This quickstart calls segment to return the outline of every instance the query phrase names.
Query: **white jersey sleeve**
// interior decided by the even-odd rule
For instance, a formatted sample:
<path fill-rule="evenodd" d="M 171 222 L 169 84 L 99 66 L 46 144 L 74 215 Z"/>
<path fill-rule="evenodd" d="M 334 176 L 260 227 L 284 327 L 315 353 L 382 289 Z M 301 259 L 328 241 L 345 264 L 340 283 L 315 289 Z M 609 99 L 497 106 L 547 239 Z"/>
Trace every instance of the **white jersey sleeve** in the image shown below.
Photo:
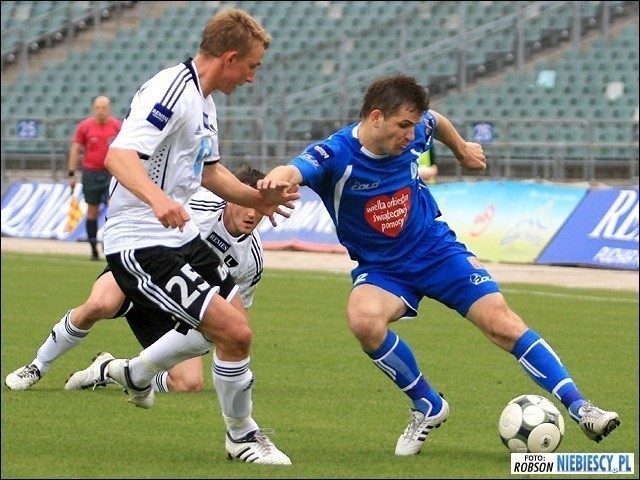
<path fill-rule="evenodd" d="M 256 228 L 250 235 L 232 236 L 224 227 L 223 214 L 226 202 L 205 188 L 201 188 L 191 199 L 189 203 L 193 215 L 193 219 L 199 228 L 201 236 L 212 250 L 229 269 L 231 275 L 238 287 L 245 308 L 249 308 L 253 303 L 255 289 L 261 278 L 264 266 L 264 254 L 260 236 Z"/>

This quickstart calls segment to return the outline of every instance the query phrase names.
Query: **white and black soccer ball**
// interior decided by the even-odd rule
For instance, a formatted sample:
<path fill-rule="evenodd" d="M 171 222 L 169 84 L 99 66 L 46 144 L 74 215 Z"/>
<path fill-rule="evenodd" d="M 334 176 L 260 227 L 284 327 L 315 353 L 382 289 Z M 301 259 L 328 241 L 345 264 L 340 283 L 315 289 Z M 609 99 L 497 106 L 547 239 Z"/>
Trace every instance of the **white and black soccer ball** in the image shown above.
<path fill-rule="evenodd" d="M 539 395 L 528 394 L 520 396 L 510 401 L 505 407 L 501 414 L 498 427 L 500 436 L 504 444 L 511 452 L 522 453 L 552 453 L 557 449 L 561 442 L 565 432 L 565 426 L 563 416 L 556 406 L 548 399 Z"/>

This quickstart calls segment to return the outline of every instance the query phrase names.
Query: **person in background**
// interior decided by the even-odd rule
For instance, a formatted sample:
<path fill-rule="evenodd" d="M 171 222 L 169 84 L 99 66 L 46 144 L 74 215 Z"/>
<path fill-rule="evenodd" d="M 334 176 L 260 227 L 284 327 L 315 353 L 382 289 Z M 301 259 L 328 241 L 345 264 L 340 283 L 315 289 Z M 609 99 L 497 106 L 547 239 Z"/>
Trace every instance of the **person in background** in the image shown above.
<path fill-rule="evenodd" d="M 430 185 L 436 184 L 436 179 L 438 172 L 437 157 L 435 147 L 433 144 L 430 149 L 422 153 L 418 158 L 418 173 L 421 179 L 426 183 Z"/>
<path fill-rule="evenodd" d="M 111 176 L 105 167 L 105 159 L 110 145 L 120 131 L 122 124 L 121 120 L 111 116 L 110 100 L 105 96 L 97 96 L 93 102 L 93 116 L 81 121 L 77 126 L 70 151 L 68 165 L 68 171 L 69 183 L 73 192 L 77 182 L 76 173 L 80 156 L 82 155 L 82 183 L 84 198 L 87 204 L 86 223 L 87 238 L 91 248 L 91 260 L 97 261 L 100 259 L 97 247 L 98 219 L 101 204 L 107 204 L 109 187 Z"/>

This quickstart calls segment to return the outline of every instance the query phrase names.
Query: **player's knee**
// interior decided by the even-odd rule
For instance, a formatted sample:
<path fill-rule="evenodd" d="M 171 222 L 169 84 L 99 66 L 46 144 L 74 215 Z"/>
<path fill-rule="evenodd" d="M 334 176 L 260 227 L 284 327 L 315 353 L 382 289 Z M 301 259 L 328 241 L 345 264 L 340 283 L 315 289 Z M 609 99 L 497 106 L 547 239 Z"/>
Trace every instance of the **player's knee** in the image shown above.
<path fill-rule="evenodd" d="M 202 391 L 203 387 L 203 376 L 169 376 L 167 381 L 170 391 L 178 393 L 198 393 Z"/>
<path fill-rule="evenodd" d="M 203 387 L 203 382 L 201 378 L 199 381 L 189 381 L 178 384 L 178 389 L 177 387 L 176 392 L 192 393 L 198 393 L 202 391 Z"/>
<path fill-rule="evenodd" d="M 493 311 L 491 320 L 486 323 L 487 327 L 484 332 L 487 337 L 495 344 L 508 351 L 512 348 L 515 343 L 527 329 L 526 325 L 518 315 L 507 307 L 505 303 L 505 305 Z"/>
<path fill-rule="evenodd" d="M 245 349 L 248 351 L 251 345 L 253 338 L 253 332 L 249 326 L 243 326 L 242 328 L 238 328 L 236 332 L 232 341 L 238 349 Z"/>
<path fill-rule="evenodd" d="M 232 330 L 227 332 L 216 342 L 216 346 L 219 351 L 232 356 L 248 356 L 250 351 L 253 335 L 252 331 L 248 325 L 237 325 Z"/>
<path fill-rule="evenodd" d="M 95 320 L 111 318 L 118 312 L 120 305 L 107 296 L 108 297 L 90 297 L 84 305 L 85 318 Z"/>
<path fill-rule="evenodd" d="M 381 338 L 383 341 L 386 330 L 386 322 L 382 321 L 378 321 L 373 317 L 362 312 L 350 312 L 348 319 L 350 329 L 353 334 L 365 348 L 371 348 L 372 343 L 376 343 Z"/>

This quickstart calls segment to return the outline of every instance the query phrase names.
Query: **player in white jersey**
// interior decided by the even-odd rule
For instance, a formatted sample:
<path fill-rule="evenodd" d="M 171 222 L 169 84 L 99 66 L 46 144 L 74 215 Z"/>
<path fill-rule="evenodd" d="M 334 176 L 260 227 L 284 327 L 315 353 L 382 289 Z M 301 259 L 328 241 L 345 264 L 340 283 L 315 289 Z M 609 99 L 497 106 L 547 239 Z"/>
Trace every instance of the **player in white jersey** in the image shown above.
<path fill-rule="evenodd" d="M 253 373 L 250 368 L 250 351 L 253 335 L 247 314 L 227 267 L 213 256 L 191 219 L 187 201 L 201 185 L 228 201 L 251 208 L 275 221 L 275 213 L 290 216 L 280 206 L 293 207 L 292 201 L 301 197 L 288 182 L 282 182 L 272 191 L 264 193 L 245 185 L 219 163 L 218 134 L 215 105 L 211 94 L 216 91 L 229 95 L 236 87 L 253 81 L 271 40 L 270 35 L 246 12 L 234 8 L 219 10 L 205 26 L 197 55 L 181 64 L 161 71 L 141 86 L 134 96 L 120 132 L 109 148 L 105 164 L 113 178 L 103 242 L 106 259 L 119 286 L 135 306 L 152 315 L 197 330 L 216 345 L 213 355 L 214 383 L 227 429 L 225 447 L 230 457 L 253 463 L 289 465 L 291 460 L 274 446 L 252 417 L 253 407 L 252 397 Z M 105 375 L 127 388 L 130 403 L 143 408 L 151 408 L 154 402 L 153 378 L 160 372 L 176 365 L 156 344 L 146 348 L 134 359 L 115 359 L 106 364 Z"/>
<path fill-rule="evenodd" d="M 272 190 L 261 192 L 242 183 L 219 163 L 218 132 L 213 92 L 218 91 L 230 96 L 236 87 L 253 81 L 272 38 L 258 22 L 241 9 L 221 9 L 205 25 L 197 55 L 183 63 L 160 72 L 142 85 L 135 94 L 120 132 L 109 148 L 105 165 L 113 177 L 111 195 L 103 237 L 104 253 L 118 285 L 136 306 L 172 321 L 197 330 L 217 346 L 213 354 L 215 386 L 227 430 L 225 448 L 231 457 L 252 463 L 290 465 L 290 459 L 273 445 L 253 418 L 252 388 L 253 374 L 250 368 L 250 352 L 253 335 L 247 313 L 225 265 L 213 258 L 190 218 L 187 201 L 201 185 L 228 201 L 251 208 L 275 221 L 275 214 L 290 216 L 282 207 L 291 207 L 300 194 L 287 182 L 281 182 Z M 108 363 L 105 374 L 128 389 L 130 403 L 143 408 L 150 408 L 155 400 L 151 382 L 158 372 L 175 366 L 151 345 L 133 359 L 115 359 Z"/>
<path fill-rule="evenodd" d="M 38 350 L 35 358 L 31 363 L 12 372 L 5 378 L 5 383 L 11 390 L 25 390 L 39 381 L 49 370 L 56 359 L 82 342 L 97 322 L 104 318 L 126 317 L 142 346 L 147 347 L 162 337 L 169 355 L 175 355 L 177 359 L 188 358 L 169 370 L 158 373 L 152 384 L 156 391 L 197 392 L 202 389 L 203 380 L 201 355 L 211 349 L 212 344 L 198 332 L 190 329 L 186 335 L 176 332 L 174 325 L 149 319 L 152 323 L 148 325 L 142 324 L 143 318 L 125 297 L 107 267 L 96 281 L 89 297 L 85 303 L 68 311 L 52 329 L 51 333 Z M 263 268 L 263 251 L 260 236 L 256 229 L 263 217 L 254 210 L 227 202 L 202 187 L 190 200 L 194 220 L 202 237 L 216 256 L 228 266 L 232 277 L 239 287 L 239 293 L 247 310 L 252 305 L 255 289 L 261 277 Z M 114 357 L 107 353 L 97 355 L 91 367 L 71 375 L 65 386 L 68 391 L 103 386 L 108 383 L 104 376 L 104 364 Z M 236 176 L 244 183 L 253 187 L 265 174 L 257 170 L 246 166 L 236 171 Z"/>

